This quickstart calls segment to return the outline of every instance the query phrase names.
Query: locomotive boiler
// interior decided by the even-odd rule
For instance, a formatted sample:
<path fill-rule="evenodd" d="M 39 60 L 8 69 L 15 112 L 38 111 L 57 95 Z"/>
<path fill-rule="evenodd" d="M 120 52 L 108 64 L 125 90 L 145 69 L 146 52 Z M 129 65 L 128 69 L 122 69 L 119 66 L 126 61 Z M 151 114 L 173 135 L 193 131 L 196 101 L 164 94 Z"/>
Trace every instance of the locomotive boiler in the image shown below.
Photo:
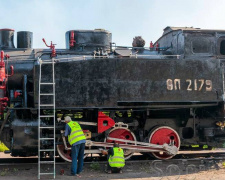
<path fill-rule="evenodd" d="M 196 28 L 166 27 L 162 35 L 154 44 L 150 43 L 150 47 L 144 47 L 145 41 L 139 36 L 134 38 L 133 47 L 116 46 L 112 41 L 112 34 L 104 29 L 88 30 L 73 30 L 66 32 L 66 49 L 56 49 L 54 44 L 49 45 L 50 49 L 32 49 L 32 33 L 27 31 L 17 32 L 17 49 L 13 44 L 14 30 L 10 29 L 0 29 L 0 49 L 2 50 L 0 68 L 0 90 L 1 94 L 0 101 L 1 112 L 0 129 L 0 139 L 10 150 L 11 156 L 32 156 L 38 154 L 38 108 L 40 102 L 47 104 L 52 101 L 51 96 L 46 96 L 40 100 L 40 91 L 50 94 L 53 90 L 48 86 L 40 87 L 40 63 L 54 61 L 54 73 L 50 63 L 42 64 L 43 82 L 50 82 L 52 75 L 55 79 L 55 109 L 44 107 L 40 109 L 45 116 L 42 123 L 43 127 L 53 125 L 53 119 L 55 119 L 55 131 L 48 129 L 42 129 L 40 133 L 46 138 L 52 138 L 55 133 L 55 145 L 50 141 L 42 141 L 40 146 L 47 149 L 52 146 L 56 146 L 59 155 L 67 161 L 71 160 L 70 151 L 65 148 L 60 131 L 64 129 L 64 117 L 68 115 L 74 120 L 80 122 L 88 140 L 102 142 L 114 142 L 107 137 L 125 140 L 122 144 L 129 141 L 135 141 L 160 145 L 173 143 L 180 150 L 189 149 L 194 145 L 198 145 L 200 150 L 204 147 L 210 149 L 214 147 L 225 147 L 224 116 L 224 80 L 225 46 L 225 30 L 209 30 Z M 153 152 L 152 155 L 159 159 L 168 159 L 175 156 L 167 153 Z M 137 149 L 135 150 L 125 149 L 125 154 L 128 159 L 135 152 L 142 152 Z M 86 154 L 95 152 L 98 149 L 86 148 Z M 42 155 L 53 154 L 43 151 Z M 49 115 L 53 113 L 53 118 Z"/>

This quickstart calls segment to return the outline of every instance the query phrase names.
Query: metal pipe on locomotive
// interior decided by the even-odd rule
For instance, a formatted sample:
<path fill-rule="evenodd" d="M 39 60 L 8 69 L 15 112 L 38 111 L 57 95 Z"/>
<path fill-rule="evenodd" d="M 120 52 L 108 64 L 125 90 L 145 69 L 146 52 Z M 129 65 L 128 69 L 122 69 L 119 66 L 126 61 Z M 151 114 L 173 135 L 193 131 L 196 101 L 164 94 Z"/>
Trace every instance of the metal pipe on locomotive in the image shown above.
<path fill-rule="evenodd" d="M 37 155 L 38 139 L 38 83 L 40 58 L 43 63 L 54 57 L 55 67 L 55 79 L 56 109 L 55 113 L 56 121 L 56 144 L 59 155 L 66 160 L 70 162 L 70 151 L 62 137 L 60 131 L 64 129 L 63 119 L 67 114 L 74 120 L 79 121 L 86 134 L 87 139 L 91 140 L 87 146 L 85 153 L 98 153 L 98 146 L 109 146 L 114 141 L 118 140 L 125 148 L 125 154 L 128 159 L 135 152 L 146 152 L 159 159 L 170 159 L 175 155 L 162 148 L 164 144 L 175 147 L 180 150 L 191 149 L 193 145 L 198 145 L 200 150 L 207 145 L 208 149 L 215 147 L 223 147 L 225 138 L 224 125 L 224 69 L 225 47 L 225 30 L 207 30 L 196 28 L 186 28 L 166 27 L 162 36 L 154 44 L 150 42 L 150 47 L 144 48 L 145 42 L 140 36 L 134 37 L 133 47 L 126 47 L 116 46 L 112 41 L 111 33 L 103 29 L 89 30 L 73 30 L 66 32 L 66 49 L 55 49 L 55 45 L 51 42 L 50 49 L 32 49 L 32 33 L 25 31 L 19 32 L 16 49 L 13 44 L 14 31 L 10 29 L 0 30 L 0 49 L 5 51 L 11 57 L 5 62 L 14 68 L 14 75 L 8 78 L 4 70 L 8 71 L 9 67 L 4 65 L 2 57 L 0 78 L 5 84 L 0 88 L 3 92 L 1 103 L 2 115 L 0 123 L 0 140 L 8 146 L 12 156 L 28 156 Z M 52 137 L 53 131 L 43 128 L 42 133 L 44 137 L 48 138 Z M 50 66 L 44 65 L 42 70 L 46 74 L 51 74 Z M 47 116 L 52 112 L 49 108 L 43 108 L 41 112 Z M 143 150 L 147 143 L 149 148 L 162 146 L 156 150 Z M 46 148 L 54 145 L 46 141 L 40 145 Z M 44 119 L 43 125 L 51 125 L 51 118 Z M 44 92 L 49 93 L 51 89 L 42 87 Z M 50 97 L 45 97 L 42 102 L 48 102 Z M 43 156 L 52 154 L 44 151 Z M 48 76 L 43 79 L 49 81 Z M 134 145 L 131 149 L 130 142 Z"/>
<path fill-rule="evenodd" d="M 1 51 L 1 55 L 0 68 L 0 85 L 1 83 L 0 88 L 1 93 L 0 102 L 0 115 L 2 115 L 6 106 L 7 106 L 8 97 L 6 97 L 6 86 L 8 79 L 8 77 L 12 76 L 14 74 L 13 67 L 14 66 L 10 66 L 11 71 L 11 75 L 6 74 L 5 69 L 5 62 L 3 61 L 4 57 L 9 58 L 9 56 L 7 55 L 4 56 L 4 51 Z"/>

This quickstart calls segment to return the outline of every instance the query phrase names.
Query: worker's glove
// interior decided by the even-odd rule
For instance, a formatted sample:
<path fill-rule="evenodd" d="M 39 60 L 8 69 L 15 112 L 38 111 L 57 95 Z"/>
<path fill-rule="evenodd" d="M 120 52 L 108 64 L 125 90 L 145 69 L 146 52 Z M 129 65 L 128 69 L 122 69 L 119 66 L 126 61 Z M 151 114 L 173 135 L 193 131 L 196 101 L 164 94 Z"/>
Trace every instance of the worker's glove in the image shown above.
<path fill-rule="evenodd" d="M 59 131 L 61 132 L 62 137 L 65 137 L 65 131 L 63 130 Z"/>
<path fill-rule="evenodd" d="M 103 155 L 107 155 L 109 153 L 107 151 L 103 150 L 101 151 Z"/>

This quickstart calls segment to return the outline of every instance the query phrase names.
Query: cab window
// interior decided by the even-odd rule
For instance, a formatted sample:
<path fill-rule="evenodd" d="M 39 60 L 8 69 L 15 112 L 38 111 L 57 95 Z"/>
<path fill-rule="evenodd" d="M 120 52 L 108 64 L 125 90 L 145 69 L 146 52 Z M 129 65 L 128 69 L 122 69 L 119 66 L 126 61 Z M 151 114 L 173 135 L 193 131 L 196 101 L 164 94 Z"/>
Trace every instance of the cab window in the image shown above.
<path fill-rule="evenodd" d="M 192 41 L 192 52 L 195 53 L 211 53 L 211 44 L 209 39 L 201 37 L 202 38 L 194 38 Z"/>
<path fill-rule="evenodd" d="M 221 55 L 225 55 L 225 40 L 222 40 L 220 43 L 220 53 Z"/>

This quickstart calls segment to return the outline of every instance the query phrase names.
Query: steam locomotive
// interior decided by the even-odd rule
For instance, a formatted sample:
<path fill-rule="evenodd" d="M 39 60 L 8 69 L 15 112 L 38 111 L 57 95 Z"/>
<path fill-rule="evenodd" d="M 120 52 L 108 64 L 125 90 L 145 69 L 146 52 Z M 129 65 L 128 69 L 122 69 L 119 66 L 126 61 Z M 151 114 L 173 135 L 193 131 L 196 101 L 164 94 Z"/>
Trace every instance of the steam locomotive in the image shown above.
<path fill-rule="evenodd" d="M 174 145 L 181 150 L 197 145 L 201 149 L 207 145 L 208 149 L 215 147 L 225 147 L 224 94 L 225 35 L 225 30 L 210 30 L 188 27 L 166 27 L 162 35 L 153 45 L 152 41 L 149 47 L 145 47 L 145 41 L 140 37 L 135 37 L 132 47 L 117 46 L 112 41 L 112 34 L 104 29 L 86 30 L 71 30 L 66 33 L 66 49 L 56 49 L 54 44 L 49 45 L 50 49 L 32 49 L 32 32 L 25 31 L 17 32 L 17 48 L 14 47 L 14 29 L 0 29 L 0 48 L 1 52 L 0 73 L 0 111 L 1 115 L 0 126 L 0 140 L 8 147 L 12 156 L 32 156 L 38 154 L 38 122 L 39 82 L 40 62 L 47 62 L 54 59 L 55 93 L 55 107 L 54 116 L 56 120 L 55 125 L 56 144 L 59 155 L 66 160 L 71 161 L 70 152 L 65 150 L 60 131 L 64 129 L 65 125 L 62 120 L 68 115 L 74 120 L 80 122 L 85 133 L 92 141 L 111 142 L 107 137 L 117 138 L 126 140 L 143 142 L 161 145 L 173 141 Z M 41 68 L 45 75 L 41 79 L 46 82 L 50 82 L 49 78 L 52 74 L 51 65 L 45 65 Z M 52 118 L 47 116 L 52 110 L 43 106 L 41 110 L 47 117 L 43 121 L 43 125 L 52 125 Z M 168 159 L 174 156 L 170 154 L 155 152 L 151 154 L 160 159 Z M 48 138 L 53 137 L 54 131 L 44 128 L 41 132 L 44 137 Z M 41 146 L 47 148 L 53 145 L 50 141 L 42 141 Z M 134 152 L 128 149 L 125 153 L 126 157 L 130 157 Z M 47 85 L 43 90 L 47 93 L 53 92 Z M 42 102 L 47 102 L 52 99 L 46 96 Z"/>

